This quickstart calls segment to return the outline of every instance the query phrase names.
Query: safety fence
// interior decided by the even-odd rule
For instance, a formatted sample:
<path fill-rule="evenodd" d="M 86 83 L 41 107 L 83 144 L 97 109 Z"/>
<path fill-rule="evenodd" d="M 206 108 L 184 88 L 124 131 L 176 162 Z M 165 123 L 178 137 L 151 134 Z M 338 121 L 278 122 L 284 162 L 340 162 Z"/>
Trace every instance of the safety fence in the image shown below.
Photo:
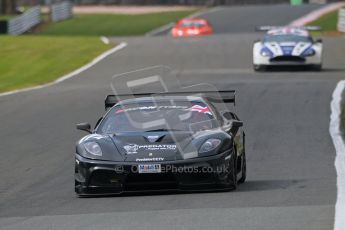
<path fill-rule="evenodd" d="M 12 19 L 8 20 L 7 25 L 7 33 L 13 35 L 17 35 L 22 34 L 28 31 L 41 22 L 41 10 L 40 6 L 36 6 L 26 11 L 26 12 L 19 16 Z"/>
<path fill-rule="evenodd" d="M 151 4 L 158 5 L 230 5 L 253 4 L 263 4 L 290 3 L 292 0 L 71 0 L 74 5 L 87 5 L 94 4 L 109 5 L 113 4 L 122 5 L 153 5 Z M 46 4 L 47 0 L 18 0 L 16 1 L 20 4 L 28 5 L 37 4 Z M 316 3 L 326 2 L 324 3 L 340 2 L 345 0 L 301 0 L 304 4 L 318 2 Z M 54 3 L 60 0 L 48 0 Z"/>
<path fill-rule="evenodd" d="M 51 10 L 51 20 L 54 22 L 56 22 L 68 19 L 69 18 L 73 17 L 73 6 L 71 2 L 67 1 L 59 3 L 53 4 L 52 3 Z"/>
<path fill-rule="evenodd" d="M 338 15 L 338 20 L 337 27 L 338 31 L 343 32 L 345 32 L 345 7 L 344 9 L 340 9 Z"/>

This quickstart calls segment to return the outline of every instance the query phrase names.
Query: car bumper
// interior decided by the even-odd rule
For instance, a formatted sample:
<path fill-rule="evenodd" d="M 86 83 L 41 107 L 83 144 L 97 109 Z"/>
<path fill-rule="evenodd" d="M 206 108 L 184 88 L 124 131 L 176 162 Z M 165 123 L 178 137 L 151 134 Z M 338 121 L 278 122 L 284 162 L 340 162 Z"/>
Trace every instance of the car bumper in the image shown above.
<path fill-rule="evenodd" d="M 75 192 L 79 195 L 91 195 L 114 194 L 137 192 L 168 191 L 185 191 L 222 190 L 231 188 L 231 184 L 228 180 L 229 170 L 233 170 L 229 165 L 233 156 L 232 152 L 228 151 L 220 154 L 208 157 L 190 159 L 165 162 L 115 162 L 91 160 L 75 154 Z M 163 169 L 161 173 L 138 173 L 138 164 L 160 164 Z"/>
<path fill-rule="evenodd" d="M 269 57 L 264 57 L 260 55 L 257 55 L 254 59 L 253 63 L 255 64 L 253 65 L 272 66 L 310 66 L 321 65 L 322 63 L 321 57 L 318 55 L 308 57 L 290 56 L 285 57 L 283 56 L 278 56 L 273 58 Z"/>

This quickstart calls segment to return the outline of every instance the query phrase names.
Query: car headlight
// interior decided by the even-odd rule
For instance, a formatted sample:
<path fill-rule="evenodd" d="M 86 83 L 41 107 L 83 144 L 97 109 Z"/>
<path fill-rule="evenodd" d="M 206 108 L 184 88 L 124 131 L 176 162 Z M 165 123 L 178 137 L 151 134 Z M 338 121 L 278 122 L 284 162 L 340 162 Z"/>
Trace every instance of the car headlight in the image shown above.
<path fill-rule="evenodd" d="M 270 53 L 266 51 L 261 51 L 261 55 L 265 57 L 269 57 L 270 55 Z"/>
<path fill-rule="evenodd" d="M 213 150 L 219 146 L 221 142 L 221 140 L 217 139 L 209 139 L 200 147 L 199 152 L 199 153 L 203 153 L 208 152 Z"/>
<path fill-rule="evenodd" d="M 87 152 L 87 153 L 97 156 L 102 156 L 102 151 L 100 145 L 95 142 L 86 142 L 88 143 L 84 143 L 84 147 Z"/>
<path fill-rule="evenodd" d="M 307 49 L 305 52 L 304 50 L 303 56 L 314 56 L 316 53 L 314 49 L 312 48 Z"/>

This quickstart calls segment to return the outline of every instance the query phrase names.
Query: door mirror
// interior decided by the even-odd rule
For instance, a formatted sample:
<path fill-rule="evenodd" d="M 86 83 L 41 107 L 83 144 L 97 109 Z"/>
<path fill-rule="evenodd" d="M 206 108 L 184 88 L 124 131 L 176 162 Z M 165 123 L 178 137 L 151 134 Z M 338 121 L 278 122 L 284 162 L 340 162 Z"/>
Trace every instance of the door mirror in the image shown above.
<path fill-rule="evenodd" d="M 234 134 L 237 133 L 238 130 L 243 126 L 243 122 L 238 120 L 233 120 L 232 119 L 231 124 L 230 132 Z"/>
<path fill-rule="evenodd" d="M 323 41 L 323 40 L 319 38 L 320 39 L 316 39 L 316 43 L 322 43 Z"/>
<path fill-rule="evenodd" d="M 77 124 L 76 126 L 78 130 L 87 131 L 85 132 L 92 133 L 91 130 L 91 125 L 88 123 L 79 123 L 81 124 Z"/>
<path fill-rule="evenodd" d="M 243 126 L 243 122 L 238 120 L 233 120 L 232 123 L 232 127 L 237 129 Z"/>

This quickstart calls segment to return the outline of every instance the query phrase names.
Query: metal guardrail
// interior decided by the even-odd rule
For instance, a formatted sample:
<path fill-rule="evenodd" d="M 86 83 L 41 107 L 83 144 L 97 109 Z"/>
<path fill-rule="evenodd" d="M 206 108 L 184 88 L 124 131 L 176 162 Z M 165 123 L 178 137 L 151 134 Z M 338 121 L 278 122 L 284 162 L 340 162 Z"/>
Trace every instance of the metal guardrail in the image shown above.
<path fill-rule="evenodd" d="M 337 27 L 338 31 L 343 32 L 345 32 L 345 7 L 344 9 L 340 9 L 338 15 L 338 20 Z"/>
<path fill-rule="evenodd" d="M 309 0 L 309 2 L 307 3 L 314 4 L 326 4 L 327 2 L 327 0 Z"/>
<path fill-rule="evenodd" d="M 51 20 L 54 22 L 56 22 L 68 19 L 69 18 L 73 17 L 73 13 L 72 8 L 73 7 L 71 2 L 67 1 L 65 1 L 65 2 L 53 4 L 51 7 Z"/>
<path fill-rule="evenodd" d="M 8 23 L 8 34 L 15 35 L 23 34 L 41 22 L 41 10 L 40 6 L 36 6 L 26 11 L 26 12 L 19 16 L 9 20 Z"/>

